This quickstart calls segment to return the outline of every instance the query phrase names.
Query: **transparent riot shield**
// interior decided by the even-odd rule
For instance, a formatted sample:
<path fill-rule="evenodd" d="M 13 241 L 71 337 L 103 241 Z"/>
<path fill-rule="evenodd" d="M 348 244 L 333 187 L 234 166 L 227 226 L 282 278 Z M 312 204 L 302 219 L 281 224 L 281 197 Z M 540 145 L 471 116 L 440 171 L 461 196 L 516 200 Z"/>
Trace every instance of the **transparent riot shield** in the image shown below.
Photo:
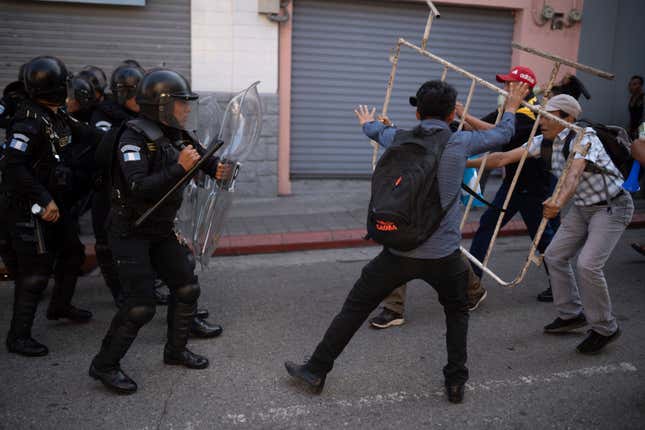
<path fill-rule="evenodd" d="M 175 220 L 175 230 L 181 241 L 185 242 L 191 249 L 196 250 L 197 227 L 202 210 L 215 186 L 215 181 L 200 172 L 188 183 L 183 192 L 183 201 Z M 199 108 L 198 127 L 195 131 L 201 145 L 207 149 L 218 140 L 224 115 L 214 95 L 208 95 L 199 98 Z"/>
<path fill-rule="evenodd" d="M 250 154 L 260 135 L 263 113 L 261 100 L 257 88 L 259 81 L 255 83 L 232 98 L 225 111 L 220 132 L 219 139 L 225 142 L 220 157 L 222 162 L 230 164 L 233 170 L 231 178 L 225 181 L 216 181 L 210 178 L 205 179 L 211 184 L 210 191 L 196 223 L 195 246 L 196 257 L 203 267 L 207 267 L 210 259 L 216 248 L 221 235 L 224 222 L 232 203 L 235 183 L 242 162 Z"/>

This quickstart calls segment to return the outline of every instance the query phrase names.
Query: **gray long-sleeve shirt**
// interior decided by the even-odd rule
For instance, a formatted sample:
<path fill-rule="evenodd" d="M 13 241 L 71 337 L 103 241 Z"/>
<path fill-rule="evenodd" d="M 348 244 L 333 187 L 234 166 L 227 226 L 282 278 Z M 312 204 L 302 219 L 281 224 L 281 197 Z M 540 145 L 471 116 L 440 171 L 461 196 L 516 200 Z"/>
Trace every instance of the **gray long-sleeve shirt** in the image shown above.
<path fill-rule="evenodd" d="M 461 238 L 460 223 L 462 215 L 462 211 L 459 200 L 455 198 L 459 193 L 467 160 L 469 156 L 497 149 L 509 142 L 515 131 L 515 114 L 507 112 L 495 128 L 485 131 L 461 131 L 453 134 L 446 146 L 439 163 L 438 176 L 438 181 L 441 204 L 446 213 L 438 228 L 429 239 L 413 250 L 404 252 L 395 250 L 389 250 L 395 254 L 411 258 L 428 259 L 438 259 L 449 255 L 459 248 Z M 363 125 L 363 131 L 366 135 L 386 148 L 391 145 L 398 130 L 394 127 L 388 127 L 377 121 L 372 121 Z M 449 128 L 448 124 L 440 120 L 429 119 L 421 121 L 421 126 L 426 129 L 441 128 Z"/>

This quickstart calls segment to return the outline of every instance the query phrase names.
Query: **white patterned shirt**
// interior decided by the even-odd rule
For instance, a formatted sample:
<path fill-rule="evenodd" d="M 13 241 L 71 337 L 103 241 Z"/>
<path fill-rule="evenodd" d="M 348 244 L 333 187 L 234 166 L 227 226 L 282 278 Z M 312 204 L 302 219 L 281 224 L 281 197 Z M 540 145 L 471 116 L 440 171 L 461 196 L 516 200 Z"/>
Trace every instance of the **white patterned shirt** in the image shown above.
<path fill-rule="evenodd" d="M 576 189 L 573 199 L 576 206 L 589 206 L 604 201 L 609 201 L 620 193 L 624 180 L 622 175 L 611 160 L 603 145 L 592 128 L 587 127 L 581 145 L 589 148 L 585 156 L 578 153 L 574 154 L 575 159 L 584 159 L 602 169 L 605 173 L 590 172 L 586 170 L 582 173 L 580 181 Z M 565 129 L 558 134 L 553 143 L 552 150 L 551 170 L 554 175 L 559 178 L 564 168 L 566 161 L 563 153 L 563 149 L 566 138 L 569 133 L 569 129 Z M 529 148 L 529 157 L 541 158 L 541 147 L 543 136 L 539 135 L 534 137 Z M 569 145 L 570 152 L 573 152 L 574 136 Z M 523 146 L 527 148 L 528 143 Z"/>

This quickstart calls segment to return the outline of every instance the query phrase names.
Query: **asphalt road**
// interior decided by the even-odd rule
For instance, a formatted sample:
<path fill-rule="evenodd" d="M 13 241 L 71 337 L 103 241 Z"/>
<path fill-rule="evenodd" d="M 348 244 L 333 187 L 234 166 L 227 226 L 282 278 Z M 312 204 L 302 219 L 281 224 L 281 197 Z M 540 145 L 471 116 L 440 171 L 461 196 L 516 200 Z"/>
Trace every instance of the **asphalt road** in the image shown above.
<path fill-rule="evenodd" d="M 443 314 L 433 290 L 419 281 L 410 288 L 406 326 L 379 332 L 363 326 L 338 361 L 322 395 L 316 396 L 303 392 L 289 380 L 283 366 L 284 359 L 299 360 L 311 353 L 366 261 L 378 251 L 370 248 L 219 258 L 210 270 L 200 276 L 203 287 L 201 306 L 207 306 L 226 330 L 220 339 L 191 341 L 191 348 L 210 357 L 211 368 L 196 371 L 165 366 L 162 362 L 165 310 L 160 308 L 154 320 L 145 327 L 121 365 L 139 383 L 139 392 L 131 396 L 115 396 L 86 375 L 88 367 L 113 314 L 109 295 L 98 274 L 81 280 L 75 302 L 96 312 L 93 322 L 79 326 L 44 319 L 45 303 L 41 304 L 33 335 L 51 348 L 49 357 L 28 359 L 0 351 L 0 428 L 92 429 L 349 428 L 391 429 L 444 428 L 538 429 L 542 428 L 645 429 L 645 259 L 629 249 L 629 242 L 645 238 L 642 230 L 626 231 L 606 269 L 616 314 L 625 334 L 602 354 L 590 357 L 575 353 L 575 346 L 584 338 L 585 332 L 562 336 L 545 336 L 541 327 L 555 317 L 553 306 L 535 301 L 535 295 L 545 287 L 545 276 L 540 269 L 532 268 L 524 285 L 510 291 L 490 284 L 489 297 L 471 317 L 469 339 L 469 364 L 471 376 L 463 405 L 449 404 L 443 395 L 441 370 L 445 359 Z M 508 279 L 520 268 L 528 246 L 527 238 L 503 238 L 492 264 Z M 12 294 L 9 283 L 0 284 L 0 331 L 3 337 L 8 329 Z"/>

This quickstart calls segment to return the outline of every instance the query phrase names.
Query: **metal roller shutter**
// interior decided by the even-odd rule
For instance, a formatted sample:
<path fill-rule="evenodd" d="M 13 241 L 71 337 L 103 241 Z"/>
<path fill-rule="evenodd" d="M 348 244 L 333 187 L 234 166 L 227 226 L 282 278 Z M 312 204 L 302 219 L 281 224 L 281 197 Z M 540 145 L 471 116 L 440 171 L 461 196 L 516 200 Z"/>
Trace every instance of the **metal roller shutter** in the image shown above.
<path fill-rule="evenodd" d="M 371 1 L 340 1 L 294 0 L 291 120 L 291 173 L 293 177 L 365 177 L 371 173 L 371 147 L 361 131 L 353 114 L 354 107 L 359 104 L 370 104 L 381 108 L 391 67 L 388 56 L 400 36 L 419 46 L 428 12 L 426 4 Z M 514 18 L 511 11 L 442 6 L 440 19 L 434 21 L 427 49 L 486 79 L 494 81 L 496 73 L 509 71 Z M 402 49 L 388 116 L 400 127 L 409 127 L 414 124 L 414 109 L 407 102 L 423 81 L 440 78 L 442 67 L 406 48 Z M 483 115 L 496 107 L 496 94 L 477 86 L 471 107 L 472 114 Z M 447 80 L 457 88 L 460 100 L 465 101 L 470 82 L 449 72 Z"/>
<path fill-rule="evenodd" d="M 52 55 L 60 57 L 73 72 L 79 71 L 82 66 L 90 64 L 103 68 L 109 76 L 115 65 L 127 58 L 137 59 L 144 67 L 164 66 L 174 69 L 190 79 L 190 0 L 147 0 L 145 7 L 109 6 L 86 4 L 49 3 L 28 0 L 16 1 L 0 0 L 0 86 L 4 87 L 9 82 L 15 80 L 21 64 L 38 55 Z"/>

